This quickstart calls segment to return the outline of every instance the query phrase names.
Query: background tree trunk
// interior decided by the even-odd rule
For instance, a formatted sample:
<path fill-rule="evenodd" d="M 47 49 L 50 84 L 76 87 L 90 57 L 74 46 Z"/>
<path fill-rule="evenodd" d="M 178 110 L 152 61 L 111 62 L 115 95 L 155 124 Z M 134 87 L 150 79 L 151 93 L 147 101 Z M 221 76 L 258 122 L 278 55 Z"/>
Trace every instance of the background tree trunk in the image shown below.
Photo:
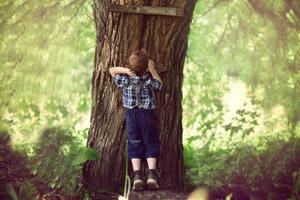
<path fill-rule="evenodd" d="M 158 70 L 164 82 L 163 90 L 157 95 L 158 99 L 158 103 L 157 110 L 159 122 L 159 131 L 161 146 L 161 154 L 158 167 L 161 178 L 161 187 L 167 189 L 182 189 L 184 185 L 183 147 L 182 142 L 182 108 L 181 104 L 182 96 L 183 66 L 187 48 L 187 38 L 191 19 L 196 0 L 179 0 L 155 1 L 120 1 L 112 3 L 117 3 L 150 5 L 169 6 L 181 8 L 185 8 L 185 18 L 160 16 L 118 13 L 108 12 L 109 0 L 94 0 L 94 14 L 97 34 L 93 77 L 92 82 L 92 112 L 90 121 L 91 125 L 87 143 L 87 146 L 95 149 L 99 152 L 101 159 L 98 161 L 90 161 L 85 163 L 83 171 L 84 181 L 88 187 L 100 189 L 107 191 L 118 191 L 123 186 L 125 170 L 125 129 L 124 110 L 122 107 L 121 92 L 113 83 L 108 71 L 111 66 L 123 66 L 126 59 L 133 50 L 144 48 L 149 53 L 150 57 L 158 63 Z"/>

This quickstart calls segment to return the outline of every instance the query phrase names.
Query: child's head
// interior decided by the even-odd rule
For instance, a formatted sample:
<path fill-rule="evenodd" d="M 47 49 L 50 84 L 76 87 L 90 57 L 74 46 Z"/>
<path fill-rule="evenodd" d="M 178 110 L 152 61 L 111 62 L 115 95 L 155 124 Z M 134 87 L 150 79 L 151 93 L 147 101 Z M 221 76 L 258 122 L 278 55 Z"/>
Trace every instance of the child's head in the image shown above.
<path fill-rule="evenodd" d="M 149 60 L 149 58 L 146 52 L 142 50 L 136 50 L 130 55 L 128 60 L 129 64 L 129 68 L 133 70 L 136 74 L 137 76 L 141 76 L 142 75 L 147 71 Z"/>

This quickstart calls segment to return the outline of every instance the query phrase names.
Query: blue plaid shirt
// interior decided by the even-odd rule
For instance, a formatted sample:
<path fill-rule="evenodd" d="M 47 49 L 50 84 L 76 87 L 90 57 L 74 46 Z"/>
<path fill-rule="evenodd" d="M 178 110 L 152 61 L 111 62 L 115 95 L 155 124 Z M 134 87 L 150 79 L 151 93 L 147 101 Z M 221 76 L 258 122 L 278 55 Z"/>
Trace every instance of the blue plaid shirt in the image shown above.
<path fill-rule="evenodd" d="M 141 81 L 145 82 L 144 83 L 142 87 L 141 86 L 140 97 L 141 107 L 145 109 L 154 109 L 156 106 L 156 100 L 154 91 L 160 91 L 162 86 L 161 82 L 157 80 L 152 78 L 149 73 L 144 74 L 146 75 L 140 76 L 141 77 L 137 76 L 132 77 L 127 75 L 121 74 L 117 74 L 113 79 L 115 83 L 117 86 L 122 88 L 123 90 L 123 106 L 129 109 L 131 109 L 137 106 L 137 97 L 135 89 L 140 82 Z"/>

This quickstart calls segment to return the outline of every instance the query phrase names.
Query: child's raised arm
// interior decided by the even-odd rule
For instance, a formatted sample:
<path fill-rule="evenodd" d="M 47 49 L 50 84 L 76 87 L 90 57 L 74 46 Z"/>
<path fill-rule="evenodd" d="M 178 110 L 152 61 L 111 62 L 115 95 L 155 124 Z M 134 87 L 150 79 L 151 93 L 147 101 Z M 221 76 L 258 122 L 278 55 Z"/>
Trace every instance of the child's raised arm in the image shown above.
<path fill-rule="evenodd" d="M 128 68 L 122 67 L 111 67 L 109 70 L 110 73 L 113 77 L 118 74 L 126 74 L 130 76 L 136 76 L 135 72 Z"/>
<path fill-rule="evenodd" d="M 148 67 L 149 71 L 154 79 L 158 80 L 162 85 L 163 83 L 160 77 L 155 68 L 155 65 L 153 60 L 149 59 L 149 65 Z"/>

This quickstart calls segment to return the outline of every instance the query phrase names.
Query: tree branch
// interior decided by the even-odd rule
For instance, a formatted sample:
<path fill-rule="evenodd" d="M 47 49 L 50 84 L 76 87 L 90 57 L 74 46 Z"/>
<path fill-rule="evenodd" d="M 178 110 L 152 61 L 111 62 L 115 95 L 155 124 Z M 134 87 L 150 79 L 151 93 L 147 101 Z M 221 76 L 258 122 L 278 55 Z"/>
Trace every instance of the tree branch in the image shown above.
<path fill-rule="evenodd" d="M 223 2 L 228 1 L 226 0 L 218 0 L 216 1 L 215 1 L 213 5 L 205 11 L 204 11 L 200 17 L 202 17 L 206 15 L 207 14 L 216 7 Z"/>
<path fill-rule="evenodd" d="M 257 14 L 270 20 L 276 27 L 280 32 L 286 27 L 297 30 L 298 32 L 300 29 L 300 24 L 295 23 L 295 24 L 290 22 L 286 17 L 284 13 L 283 16 L 265 7 L 261 6 L 257 0 L 248 0 L 248 2 Z"/>

